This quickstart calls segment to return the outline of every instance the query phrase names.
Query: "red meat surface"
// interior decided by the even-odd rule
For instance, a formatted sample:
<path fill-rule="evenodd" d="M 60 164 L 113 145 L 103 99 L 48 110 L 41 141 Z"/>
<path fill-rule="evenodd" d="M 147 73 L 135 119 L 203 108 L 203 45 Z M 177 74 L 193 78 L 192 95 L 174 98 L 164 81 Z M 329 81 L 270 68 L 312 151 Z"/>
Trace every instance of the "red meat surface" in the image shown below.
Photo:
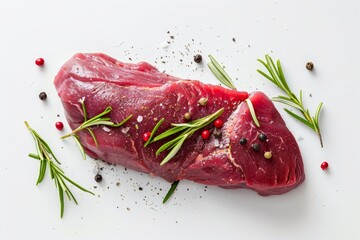
<path fill-rule="evenodd" d="M 98 147 L 87 130 L 76 133 L 89 156 L 114 164 L 120 164 L 128 168 L 158 176 L 170 182 L 185 179 L 208 185 L 215 185 L 226 188 L 249 188 L 262 195 L 281 194 L 297 187 L 305 178 L 301 154 L 296 141 L 273 104 L 263 92 L 250 93 L 227 89 L 220 86 L 205 84 L 195 80 L 180 79 L 158 71 L 154 66 L 144 62 L 136 64 L 120 62 L 104 54 L 84 54 L 78 53 L 63 65 L 56 77 L 54 83 L 65 110 L 66 119 L 73 130 L 83 123 L 84 117 L 80 101 L 84 101 L 89 118 L 96 116 L 109 106 L 113 109 L 108 116 L 116 123 L 121 121 L 131 114 L 134 116 L 124 125 L 118 128 L 99 126 L 91 127 L 98 141 Z M 221 138 L 217 138 L 213 135 L 207 140 L 201 139 L 201 131 L 197 132 L 184 143 L 180 151 L 167 164 L 159 165 L 168 152 L 156 156 L 156 151 L 167 139 L 153 143 L 144 149 L 143 133 L 152 131 L 155 125 L 162 117 L 166 119 L 157 132 L 163 132 L 170 128 L 172 123 L 184 123 L 184 114 L 190 112 L 194 120 L 216 112 L 221 108 L 225 108 L 220 118 L 225 123 L 221 130 Z M 261 127 L 255 126 L 246 103 L 247 97 L 251 100 Z M 202 107 L 198 102 L 200 98 L 208 98 L 208 104 Z M 265 141 L 258 140 L 261 132 L 268 137 Z M 252 146 L 255 142 L 260 145 L 259 151 L 254 151 Z M 269 160 L 264 157 L 266 150 L 273 154 Z M 247 142 L 244 146 L 239 143 L 241 138 L 246 138 Z M 213 130 L 214 126 L 210 124 L 206 129 Z"/>

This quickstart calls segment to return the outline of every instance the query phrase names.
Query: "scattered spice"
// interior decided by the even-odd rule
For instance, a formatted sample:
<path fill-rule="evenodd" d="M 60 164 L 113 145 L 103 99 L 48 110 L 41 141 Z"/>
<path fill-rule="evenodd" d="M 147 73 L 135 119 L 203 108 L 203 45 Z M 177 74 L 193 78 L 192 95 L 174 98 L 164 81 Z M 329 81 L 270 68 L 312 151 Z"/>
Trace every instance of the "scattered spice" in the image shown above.
<path fill-rule="evenodd" d="M 190 120 L 191 118 L 191 113 L 190 112 L 186 112 L 184 115 L 184 119 L 186 120 Z"/>
<path fill-rule="evenodd" d="M 240 145 L 245 145 L 247 143 L 247 139 L 245 138 L 241 138 L 240 141 Z"/>
<path fill-rule="evenodd" d="M 200 99 L 198 102 L 201 106 L 203 106 L 207 105 L 208 101 L 208 99 L 203 97 L 201 98 Z"/>
<path fill-rule="evenodd" d="M 306 65 L 306 69 L 310 70 L 311 72 L 313 70 L 314 66 L 313 62 L 307 62 Z"/>
<path fill-rule="evenodd" d="M 55 125 L 55 126 L 58 130 L 62 130 L 64 126 L 64 124 L 63 123 L 59 121 L 60 122 L 56 122 Z"/>
<path fill-rule="evenodd" d="M 202 61 L 202 56 L 200 54 L 196 54 L 194 57 L 194 62 L 199 63 L 203 62 Z"/>
<path fill-rule="evenodd" d="M 222 132 L 216 128 L 212 131 L 214 132 L 212 133 L 216 139 L 220 139 L 222 136 Z"/>
<path fill-rule="evenodd" d="M 148 141 L 151 135 L 151 132 L 147 132 L 143 134 L 143 139 L 146 143 Z"/>
<path fill-rule="evenodd" d="M 35 64 L 39 66 L 43 66 L 45 62 L 43 58 L 39 58 L 35 60 Z"/>
<path fill-rule="evenodd" d="M 97 182 L 101 182 L 102 180 L 102 175 L 98 174 L 96 174 L 94 178 L 95 181 Z"/>
<path fill-rule="evenodd" d="M 232 41 L 235 42 L 237 40 L 234 38 L 232 38 Z"/>
<path fill-rule="evenodd" d="M 273 158 L 272 157 L 272 153 L 270 151 L 266 151 L 264 154 L 264 158 L 269 159 Z"/>
<path fill-rule="evenodd" d="M 320 166 L 322 170 L 326 170 L 327 169 L 329 165 L 328 162 L 324 161 L 325 162 L 322 162 Z"/>
<path fill-rule="evenodd" d="M 214 122 L 214 126 L 217 128 L 222 128 L 223 126 L 223 121 L 220 119 L 216 119 Z"/>
<path fill-rule="evenodd" d="M 45 92 L 41 92 L 39 95 L 40 100 L 46 100 L 47 98 L 47 94 Z"/>
<path fill-rule="evenodd" d="M 140 192 L 141 191 L 144 189 L 141 187 L 138 188 Z"/>
<path fill-rule="evenodd" d="M 260 148 L 260 145 L 257 143 L 255 143 L 251 145 L 252 149 L 256 152 L 259 152 Z"/>
<path fill-rule="evenodd" d="M 171 39 L 174 39 L 174 36 L 170 36 Z"/>
<path fill-rule="evenodd" d="M 203 130 L 201 134 L 201 137 L 205 140 L 209 139 L 211 134 L 209 130 Z"/>
<path fill-rule="evenodd" d="M 258 135 L 258 139 L 261 141 L 266 141 L 267 140 L 267 136 L 263 133 L 261 133 Z"/>

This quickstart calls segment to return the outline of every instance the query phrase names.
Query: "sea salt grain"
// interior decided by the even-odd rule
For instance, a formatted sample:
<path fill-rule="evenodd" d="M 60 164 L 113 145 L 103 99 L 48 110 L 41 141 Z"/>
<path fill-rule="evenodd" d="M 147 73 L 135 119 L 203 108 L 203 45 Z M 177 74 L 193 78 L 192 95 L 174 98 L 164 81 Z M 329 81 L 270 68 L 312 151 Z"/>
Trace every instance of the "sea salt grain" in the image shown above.
<path fill-rule="evenodd" d="M 140 122 L 138 123 L 142 122 L 143 118 L 140 114 L 137 118 L 137 122 Z"/>
<path fill-rule="evenodd" d="M 161 43 L 161 47 L 164 49 L 168 48 L 169 46 L 169 42 L 167 41 L 165 41 Z"/>
<path fill-rule="evenodd" d="M 125 134 L 129 131 L 130 127 L 126 127 L 124 128 L 123 129 L 122 127 L 121 132 Z"/>
<path fill-rule="evenodd" d="M 110 132 L 111 131 L 108 127 L 104 126 L 101 128 L 106 132 Z"/>

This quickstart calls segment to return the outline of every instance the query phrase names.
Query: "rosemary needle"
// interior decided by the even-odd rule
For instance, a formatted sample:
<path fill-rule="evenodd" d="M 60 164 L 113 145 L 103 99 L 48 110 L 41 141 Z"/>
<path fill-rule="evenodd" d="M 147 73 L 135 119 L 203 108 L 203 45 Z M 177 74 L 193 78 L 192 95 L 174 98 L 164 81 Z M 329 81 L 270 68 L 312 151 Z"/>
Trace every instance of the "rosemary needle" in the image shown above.
<path fill-rule="evenodd" d="M 75 197 L 66 183 L 69 183 L 81 190 L 88 193 L 95 195 L 92 192 L 84 188 L 66 176 L 64 172 L 57 164 L 61 164 L 60 163 L 45 140 L 34 130 L 30 127 L 28 123 L 25 121 L 26 126 L 30 132 L 34 139 L 37 153 L 36 154 L 32 153 L 29 154 L 29 157 L 39 160 L 40 162 L 39 174 L 37 180 L 36 185 L 40 184 L 44 178 L 46 173 L 47 168 L 49 168 L 50 177 L 54 180 L 56 188 L 58 189 L 60 205 L 60 216 L 62 219 L 64 212 L 64 195 L 66 195 L 70 201 L 73 200 L 77 205 L 78 203 Z"/>
<path fill-rule="evenodd" d="M 225 71 L 223 67 L 218 63 L 212 55 L 209 55 L 211 62 L 208 63 L 208 66 L 218 80 L 225 85 L 230 88 L 234 90 L 236 90 L 236 88 L 233 83 L 231 78 L 230 77 Z M 253 120 L 253 121 L 257 127 L 260 127 L 260 125 L 255 113 L 252 103 L 250 100 L 251 99 L 246 99 L 246 102 L 250 111 L 251 116 Z"/>
<path fill-rule="evenodd" d="M 251 116 L 254 122 L 257 127 L 260 127 L 260 124 L 258 120 L 256 115 L 255 110 L 251 101 L 248 97 L 245 101 L 247 103 L 250 113 Z"/>
<path fill-rule="evenodd" d="M 169 190 L 164 198 L 162 203 L 165 204 L 170 198 L 173 194 L 177 187 L 179 183 L 179 180 L 175 181 L 171 184 L 171 186 Z"/>
<path fill-rule="evenodd" d="M 218 63 L 212 55 L 209 55 L 211 62 L 208 63 L 208 66 L 213 73 L 221 83 L 222 83 L 231 89 L 236 90 L 236 88 L 233 83 L 231 78 L 230 77 L 225 71 L 223 67 Z"/>

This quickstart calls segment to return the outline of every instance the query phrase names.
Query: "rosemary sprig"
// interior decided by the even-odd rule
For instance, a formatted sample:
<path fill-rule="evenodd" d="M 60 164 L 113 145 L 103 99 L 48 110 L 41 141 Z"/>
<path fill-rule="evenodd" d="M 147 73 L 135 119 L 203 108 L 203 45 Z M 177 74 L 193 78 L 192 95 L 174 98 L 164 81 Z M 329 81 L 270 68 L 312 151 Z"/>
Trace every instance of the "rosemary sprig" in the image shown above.
<path fill-rule="evenodd" d="M 163 165 L 172 159 L 178 152 L 181 148 L 186 139 L 187 139 L 193 135 L 193 133 L 202 128 L 203 128 L 212 122 L 222 114 L 224 110 L 224 108 L 219 109 L 219 110 L 212 114 L 188 123 L 181 123 L 177 124 L 173 123 L 171 124 L 173 127 L 150 140 L 148 140 L 149 144 L 155 142 L 173 135 L 179 133 L 175 138 L 165 143 L 157 150 L 156 155 L 159 155 L 162 151 L 171 150 L 159 165 Z M 163 122 L 160 120 L 158 124 L 157 124 L 152 132 L 152 136 L 159 126 L 160 121 Z"/>
<path fill-rule="evenodd" d="M 176 181 L 174 181 L 171 185 L 171 186 L 169 190 L 164 198 L 162 203 L 165 204 L 170 198 L 173 194 L 177 187 L 180 181 L 178 180 Z"/>
<path fill-rule="evenodd" d="M 73 200 L 77 205 L 78 203 L 75 197 L 67 185 L 66 181 L 81 190 L 88 193 L 95 195 L 92 192 L 84 188 L 66 176 L 63 170 L 59 166 L 55 165 L 60 163 L 45 140 L 43 140 L 37 132 L 31 128 L 27 122 L 25 121 L 26 126 L 35 140 L 35 144 L 37 153 L 36 154 L 32 153 L 29 154 L 29 157 L 39 160 L 40 162 L 39 174 L 37 180 L 36 185 L 40 184 L 45 177 L 46 169 L 49 168 L 50 176 L 54 181 L 55 185 L 58 190 L 60 203 L 60 216 L 62 219 L 64 212 L 64 194 L 68 197 L 69 201 Z"/>
<path fill-rule="evenodd" d="M 84 122 L 77 128 L 70 133 L 65 135 L 60 138 L 63 139 L 67 138 L 71 136 L 75 141 L 77 144 L 84 159 L 86 158 L 85 152 L 83 147 L 76 133 L 85 129 L 87 129 L 92 137 L 97 147 L 98 143 L 97 140 L 95 136 L 95 135 L 90 127 L 100 125 L 106 125 L 112 127 L 119 127 L 121 126 L 129 120 L 133 115 L 131 114 L 122 121 L 119 123 L 113 123 L 109 117 L 103 117 L 112 111 L 112 107 L 107 107 L 103 112 L 97 115 L 90 119 L 87 119 L 87 113 L 84 101 L 80 101 L 82 107 L 84 118 Z"/>
<path fill-rule="evenodd" d="M 312 129 L 318 136 L 320 141 L 321 147 L 323 147 L 323 143 L 319 125 L 319 118 L 323 103 L 321 101 L 318 106 L 314 116 L 311 116 L 309 109 L 305 108 L 303 104 L 302 90 L 300 90 L 299 98 L 292 92 L 286 81 L 281 65 L 280 60 L 276 60 L 276 66 L 272 59 L 269 55 L 265 55 L 265 61 L 258 59 L 258 60 L 267 70 L 269 74 L 267 74 L 262 71 L 258 69 L 257 71 L 266 78 L 272 82 L 282 90 L 286 93 L 287 96 L 279 96 L 272 99 L 273 100 L 287 105 L 296 109 L 300 112 L 302 116 L 299 115 L 285 108 L 284 110 L 290 115 L 296 119 Z"/>
<path fill-rule="evenodd" d="M 209 57 L 211 61 L 207 64 L 210 69 L 220 82 L 227 86 L 228 87 L 234 90 L 236 90 L 236 88 L 233 83 L 231 78 L 230 77 L 225 71 L 223 67 L 216 61 L 212 55 L 209 55 Z"/>

